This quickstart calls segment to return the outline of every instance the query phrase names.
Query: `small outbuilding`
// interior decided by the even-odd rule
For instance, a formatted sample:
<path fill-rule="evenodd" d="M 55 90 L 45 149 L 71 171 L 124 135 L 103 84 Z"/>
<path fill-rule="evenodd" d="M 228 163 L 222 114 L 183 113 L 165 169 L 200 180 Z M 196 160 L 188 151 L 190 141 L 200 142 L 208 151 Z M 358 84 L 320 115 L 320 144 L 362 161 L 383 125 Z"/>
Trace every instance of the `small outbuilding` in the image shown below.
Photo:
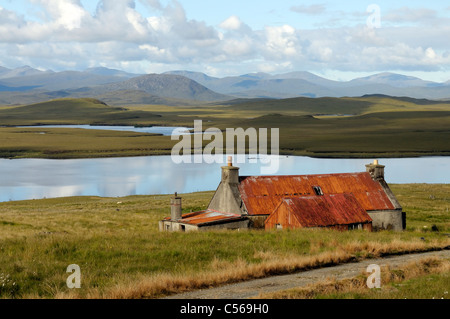
<path fill-rule="evenodd" d="M 159 227 L 160 231 L 179 231 L 183 232 L 196 231 L 201 231 L 217 229 L 228 229 L 232 230 L 237 229 L 248 229 L 249 225 L 249 220 L 244 216 L 237 214 L 221 212 L 212 209 L 208 209 L 203 211 L 193 212 L 182 215 L 182 199 L 176 192 L 175 195 L 171 200 L 171 217 L 168 217 L 161 221 Z"/>

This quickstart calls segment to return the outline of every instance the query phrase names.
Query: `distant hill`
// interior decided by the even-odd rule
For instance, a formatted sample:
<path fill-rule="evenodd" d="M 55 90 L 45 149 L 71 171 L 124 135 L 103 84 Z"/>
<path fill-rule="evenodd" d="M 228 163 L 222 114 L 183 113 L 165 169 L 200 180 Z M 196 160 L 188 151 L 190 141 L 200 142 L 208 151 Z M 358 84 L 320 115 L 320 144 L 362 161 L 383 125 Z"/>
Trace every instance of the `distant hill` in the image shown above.
<path fill-rule="evenodd" d="M 127 102 L 131 104 L 156 104 L 165 103 L 172 105 L 190 104 L 194 101 L 221 101 L 235 98 L 214 92 L 191 79 L 183 76 L 160 74 L 138 75 L 108 68 L 91 68 L 82 72 L 76 71 L 50 72 L 32 72 L 28 75 L 18 76 L 18 73 L 3 67 L 0 72 L 4 77 L 0 82 L 0 104 L 11 105 L 46 101 L 50 98 L 65 98 L 106 97 L 110 101 L 113 96 L 121 97 L 113 91 L 128 91 Z M 130 90 L 139 94 L 134 98 L 130 98 Z"/>
<path fill-rule="evenodd" d="M 17 87 L 13 87 L 5 86 L 0 84 L 0 92 L 22 92 L 31 90 L 36 88 L 39 86 L 33 86 Z"/>
<path fill-rule="evenodd" d="M 335 96 L 336 94 L 332 89 L 322 86 L 299 77 L 293 78 L 279 78 L 266 73 L 255 73 L 232 77 L 218 78 L 208 76 L 202 73 L 186 71 L 172 71 L 164 74 L 180 75 L 187 77 L 195 81 L 216 92 L 243 98 L 288 98 L 302 96 L 312 97 L 321 96 Z"/>
<path fill-rule="evenodd" d="M 181 99 L 166 98 L 150 94 L 144 91 L 138 90 L 118 90 L 110 92 L 95 96 L 95 98 L 101 100 L 110 105 L 122 106 L 123 105 L 166 105 L 175 106 L 196 105 L 200 103 L 197 101 L 192 101 Z"/>
<path fill-rule="evenodd" d="M 150 74 L 130 79 L 126 81 L 106 85 L 98 89 L 108 91 L 108 92 L 122 90 L 137 90 L 146 92 L 160 97 L 191 100 L 204 101 L 218 101 L 231 99 L 232 97 L 217 93 L 196 82 L 193 80 L 183 76 L 166 74 Z"/>
<path fill-rule="evenodd" d="M 428 87 L 439 86 L 443 84 L 441 84 L 429 81 L 425 81 L 416 77 L 406 76 L 398 74 L 386 72 L 366 77 L 360 78 L 355 79 L 349 82 L 349 84 L 360 85 L 375 84 L 383 84 L 388 85 L 399 88 L 414 87 Z"/>
<path fill-rule="evenodd" d="M 383 95 L 421 99 L 450 100 L 450 81 L 440 83 L 427 81 L 417 78 L 389 72 L 381 73 L 348 81 L 333 81 L 309 72 L 301 71 L 282 74 L 251 73 L 238 76 L 214 77 L 203 73 L 181 70 L 157 74 L 140 75 L 102 67 L 90 68 L 83 71 L 64 71 L 60 72 L 44 71 L 25 66 L 20 68 L 12 69 L 0 67 L 0 105 L 11 105 L 35 103 L 57 98 L 75 98 L 94 97 L 103 98 L 115 106 L 121 103 L 132 104 L 162 104 L 173 105 L 192 104 L 196 102 L 210 102 L 225 101 L 238 98 L 247 99 L 261 98 L 266 99 L 281 99 L 301 97 L 317 98 L 326 97 L 358 97 L 366 95 Z M 127 92 L 125 96 L 121 96 L 120 92 Z"/>
<path fill-rule="evenodd" d="M 321 77 L 309 72 L 296 72 L 274 75 L 263 73 L 257 73 L 221 78 L 211 77 L 202 73 L 186 71 L 173 71 L 166 73 L 186 76 L 217 92 L 244 98 L 290 98 L 303 96 L 308 97 L 356 97 L 371 94 L 383 94 L 393 96 L 407 96 L 415 98 L 438 99 L 450 98 L 450 82 L 440 83 L 425 81 L 418 78 L 392 73 L 382 73 L 349 81 L 334 81 Z"/>
<path fill-rule="evenodd" d="M 69 71 L 64 71 L 64 72 L 36 74 L 25 76 L 15 77 L 2 79 L 2 82 L 6 85 L 14 87 L 25 86 L 32 86 L 40 88 L 38 89 L 47 91 L 54 90 L 61 90 L 106 84 L 110 83 L 123 81 L 125 77 L 119 76 L 111 76 L 94 74 L 85 72 Z"/>
<path fill-rule="evenodd" d="M 2 67 L 0 67 L 0 79 L 14 78 L 17 77 L 24 77 L 36 75 L 49 74 L 54 73 L 51 71 L 42 71 L 32 68 L 28 66 L 24 66 L 14 69 L 10 69 Z"/>
<path fill-rule="evenodd" d="M 52 120 L 67 117 L 83 118 L 88 115 L 96 114 L 97 115 L 117 111 L 101 101 L 93 99 L 58 99 L 56 100 L 28 105 L 11 109 L 3 110 L 0 113 L 2 119 L 7 120 L 16 118 L 32 116 L 36 121 L 45 120 Z"/>
<path fill-rule="evenodd" d="M 381 98 L 406 102 L 411 103 L 418 105 L 434 105 L 443 104 L 443 101 L 439 100 L 419 99 L 408 97 L 394 97 L 386 95 L 379 94 L 375 94 L 373 95 L 365 95 L 361 97 L 364 98 Z"/>
<path fill-rule="evenodd" d="M 94 68 L 89 68 L 84 71 L 86 73 L 105 76 L 110 76 L 126 78 L 132 78 L 138 76 L 137 74 L 129 73 L 123 71 L 101 67 L 98 67 Z"/>
<path fill-rule="evenodd" d="M 187 78 L 191 79 L 203 85 L 207 84 L 209 85 L 215 82 L 216 81 L 221 80 L 218 78 L 209 76 L 203 73 L 198 72 L 186 71 L 169 71 L 171 72 L 166 72 L 162 74 L 176 75 L 183 76 Z"/>
<path fill-rule="evenodd" d="M 298 72 L 293 72 L 282 74 L 274 75 L 270 76 L 269 80 L 270 79 L 284 79 L 282 80 L 294 79 L 307 81 L 314 84 L 327 87 L 335 87 L 344 86 L 346 82 L 342 82 L 330 80 L 316 75 L 310 72 L 302 71 Z"/>
<path fill-rule="evenodd" d="M 314 115 L 353 115 L 365 113 L 373 103 L 360 98 L 350 98 L 346 99 L 342 98 L 316 98 L 298 97 L 296 98 L 292 98 L 279 100 L 275 99 L 269 100 L 255 100 L 243 101 L 238 104 L 230 104 L 229 108 L 232 110 L 234 109 L 241 110 L 248 110 L 270 112 L 299 113 L 300 112 L 305 114 Z"/>
<path fill-rule="evenodd" d="M 84 99 L 58 99 L 40 103 L 17 107 L 4 109 L 0 109 L 0 117 L 2 120 L 2 125 L 28 125 L 51 124 L 101 124 L 106 122 L 111 124 L 116 123 L 125 123 L 130 120 L 133 121 L 158 119 L 162 116 L 153 113 L 140 111 L 133 111 L 122 108 L 112 107 L 97 99 L 86 98 Z"/>

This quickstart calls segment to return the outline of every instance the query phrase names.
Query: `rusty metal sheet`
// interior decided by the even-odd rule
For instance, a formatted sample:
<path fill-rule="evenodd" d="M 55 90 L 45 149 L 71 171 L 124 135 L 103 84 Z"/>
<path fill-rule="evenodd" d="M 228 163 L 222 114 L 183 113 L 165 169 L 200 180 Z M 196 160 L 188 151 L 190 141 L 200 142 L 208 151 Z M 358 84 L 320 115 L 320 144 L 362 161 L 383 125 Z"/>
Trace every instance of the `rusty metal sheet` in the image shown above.
<path fill-rule="evenodd" d="M 373 222 L 371 218 L 357 200 L 352 194 L 333 194 L 335 195 L 311 196 L 287 198 L 282 199 L 281 203 L 272 214 L 267 221 L 268 224 L 281 217 L 283 220 L 287 220 L 285 216 L 277 216 L 277 214 L 282 215 L 290 215 L 290 223 L 292 226 L 309 227 L 328 227 L 342 225 L 361 224 Z"/>
<path fill-rule="evenodd" d="M 241 215 L 219 212 L 214 210 L 208 209 L 210 210 L 201 211 L 187 214 L 183 215 L 181 220 L 179 220 L 179 223 L 186 224 L 195 225 L 199 225 L 218 222 L 223 222 L 244 219 Z"/>
<path fill-rule="evenodd" d="M 240 183 L 239 188 L 242 200 L 243 200 L 250 215 L 270 215 L 282 198 L 290 197 L 316 196 L 313 187 L 318 185 L 325 195 L 340 194 L 346 193 L 353 194 L 359 203 L 366 211 L 385 210 L 393 210 L 395 208 L 382 187 L 378 182 L 373 180 L 369 173 L 351 173 L 347 174 L 306 175 L 298 176 L 262 176 L 240 177 Z"/>

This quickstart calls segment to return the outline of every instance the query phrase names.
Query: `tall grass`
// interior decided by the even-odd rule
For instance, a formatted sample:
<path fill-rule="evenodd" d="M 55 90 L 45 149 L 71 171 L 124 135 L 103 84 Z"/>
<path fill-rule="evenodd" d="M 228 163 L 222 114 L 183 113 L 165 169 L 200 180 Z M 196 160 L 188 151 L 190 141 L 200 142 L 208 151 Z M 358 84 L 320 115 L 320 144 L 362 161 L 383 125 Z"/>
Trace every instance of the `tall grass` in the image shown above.
<path fill-rule="evenodd" d="M 368 273 L 363 273 L 354 278 L 341 280 L 337 280 L 333 278 L 309 285 L 305 287 L 293 289 L 267 294 L 260 294 L 257 298 L 264 299 L 288 299 L 347 298 L 392 299 L 403 299 L 408 298 L 421 299 L 425 298 L 430 299 L 449 299 L 450 281 L 450 260 L 434 257 L 430 257 L 413 262 L 401 267 L 393 268 L 386 266 L 381 268 L 381 288 L 371 290 L 367 286 Z"/>
<path fill-rule="evenodd" d="M 256 253 L 255 256 L 265 256 L 260 263 L 250 263 L 240 258 L 232 262 L 214 259 L 209 266 L 207 271 L 189 275 L 166 275 L 146 276 L 130 281 L 121 282 L 114 286 L 101 292 L 97 289 L 90 290 L 84 297 L 91 298 L 128 299 L 156 298 L 166 295 L 185 292 L 196 289 L 201 289 L 270 276 L 290 273 L 346 263 L 369 257 L 374 257 L 394 253 L 410 253 L 442 248 L 439 244 L 407 243 L 395 241 L 387 244 L 367 243 L 349 243 L 335 250 L 308 256 L 289 255 L 283 256 L 277 256 L 276 254 Z M 83 294 L 73 293 L 62 293 L 55 296 L 59 298 L 82 298 Z"/>
<path fill-rule="evenodd" d="M 190 233 L 159 233 L 158 221 L 169 215 L 169 196 L 132 196 L 124 198 L 81 197 L 0 203 L 0 271 L 16 285 L 0 291 L 0 298 L 150 298 L 205 287 L 213 286 L 276 274 L 280 274 L 390 254 L 399 254 L 439 249 L 450 245 L 450 238 L 439 232 L 425 232 L 415 226 L 402 233 L 386 231 L 372 234 L 364 231 L 341 232 L 329 230 L 243 231 L 239 232 L 225 231 Z M 428 224 L 427 215 L 440 216 L 439 208 L 424 215 L 419 211 L 427 209 L 429 197 L 412 192 L 407 185 L 397 185 L 395 191 L 401 198 L 402 203 L 411 200 L 418 208 L 407 217 Z M 183 194 L 185 212 L 205 208 L 213 193 Z M 66 269 L 69 264 L 79 264 L 82 275 L 82 289 L 73 291 L 66 287 L 67 276 Z M 436 194 L 447 185 L 433 185 L 428 189 Z M 443 219 L 436 225 L 444 231 L 448 220 Z"/>

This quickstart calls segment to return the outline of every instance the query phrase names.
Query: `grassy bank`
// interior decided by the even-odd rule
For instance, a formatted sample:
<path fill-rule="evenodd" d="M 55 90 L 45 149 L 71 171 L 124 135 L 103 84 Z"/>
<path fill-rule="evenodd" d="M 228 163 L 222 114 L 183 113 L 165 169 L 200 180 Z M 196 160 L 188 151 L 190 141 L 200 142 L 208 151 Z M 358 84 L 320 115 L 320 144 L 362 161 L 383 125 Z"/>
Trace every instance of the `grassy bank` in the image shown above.
<path fill-rule="evenodd" d="M 169 196 L 136 196 L 121 198 L 80 197 L 0 203 L 0 268 L 3 275 L 8 277 L 8 283 L 0 291 L 0 298 L 35 298 L 153 298 L 167 294 L 295 271 L 388 254 L 425 251 L 450 246 L 450 238 L 443 233 L 450 233 L 450 224 L 447 211 L 449 204 L 450 185 L 393 185 L 393 189 L 408 214 L 408 230 L 402 233 L 384 232 L 375 233 L 305 230 L 274 232 L 257 231 L 192 233 L 159 233 L 158 221 L 169 215 Z M 212 197 L 212 192 L 183 195 L 185 212 L 203 209 Z M 71 264 L 79 264 L 82 274 L 82 289 L 71 291 L 66 287 L 66 267 Z M 440 231 L 431 231 L 433 224 Z"/>
<path fill-rule="evenodd" d="M 0 128 L 0 157 L 5 158 L 37 158 L 60 159 L 93 158 L 116 157 L 162 155 L 170 155 L 173 143 L 169 137 L 152 134 L 112 131 L 105 130 L 67 129 L 53 128 L 49 129 L 39 128 Z"/>

